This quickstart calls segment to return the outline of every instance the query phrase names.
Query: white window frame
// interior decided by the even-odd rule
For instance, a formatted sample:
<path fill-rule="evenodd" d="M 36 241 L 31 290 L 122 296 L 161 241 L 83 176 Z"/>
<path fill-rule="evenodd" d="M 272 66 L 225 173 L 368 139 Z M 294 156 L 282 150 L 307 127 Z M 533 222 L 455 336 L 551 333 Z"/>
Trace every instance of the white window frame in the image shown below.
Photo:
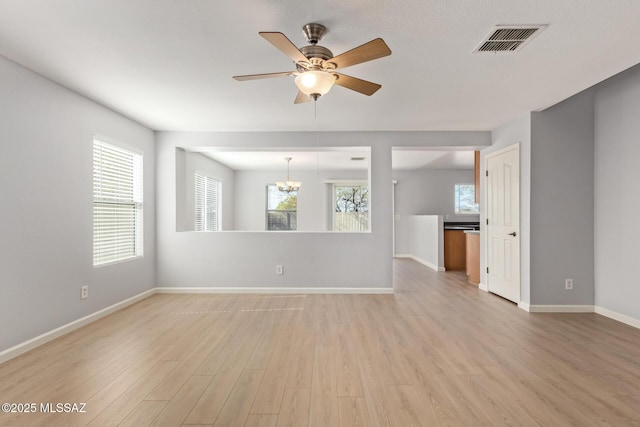
<path fill-rule="evenodd" d="M 269 212 L 294 212 L 292 211 L 281 211 L 274 209 L 269 209 L 269 188 L 278 186 L 275 184 L 267 184 L 265 188 L 266 193 L 265 200 L 265 231 L 271 232 L 278 231 L 290 232 L 291 231 L 297 231 L 298 210 L 298 206 L 296 206 L 296 212 L 295 210 L 296 220 L 296 228 L 287 230 L 269 230 Z M 290 193 L 295 193 L 296 197 L 298 196 L 298 191 L 293 191 Z"/>
<path fill-rule="evenodd" d="M 222 231 L 222 180 L 202 171 L 196 170 L 194 174 L 194 231 Z M 206 211 L 207 199 L 207 194 L 214 197 L 215 211 L 215 223 L 211 224 Z M 205 200 L 200 207 L 198 203 L 199 197 L 199 176 L 203 180 L 204 190 L 203 188 Z M 198 210 L 204 210 L 201 212 L 202 224 L 198 222 Z M 208 191 L 209 187 L 214 190 L 210 193 Z"/>
<path fill-rule="evenodd" d="M 114 142 L 105 137 L 94 136 L 93 143 L 93 267 L 100 267 L 121 262 L 142 258 L 144 254 L 143 222 L 143 153 L 120 143 Z M 128 228 L 130 233 L 121 231 Z"/>
<path fill-rule="evenodd" d="M 474 203 L 476 210 L 473 212 L 460 212 L 458 209 L 459 204 L 457 199 L 459 194 L 458 189 L 459 186 L 469 186 L 473 188 L 475 194 L 475 184 L 471 183 L 472 184 L 466 183 L 458 183 L 454 185 L 454 213 L 457 215 L 480 215 L 479 204 Z"/>
<path fill-rule="evenodd" d="M 338 232 L 355 233 L 370 232 L 371 226 L 371 192 L 368 184 L 368 180 L 342 180 L 338 181 L 331 181 L 330 207 L 331 215 L 331 231 Z M 343 231 L 341 230 L 336 230 L 336 215 L 337 213 L 335 209 L 336 197 L 336 187 L 361 187 L 367 189 L 367 198 L 368 202 L 367 213 L 367 229 L 365 230 L 354 231 L 348 230 Z"/>

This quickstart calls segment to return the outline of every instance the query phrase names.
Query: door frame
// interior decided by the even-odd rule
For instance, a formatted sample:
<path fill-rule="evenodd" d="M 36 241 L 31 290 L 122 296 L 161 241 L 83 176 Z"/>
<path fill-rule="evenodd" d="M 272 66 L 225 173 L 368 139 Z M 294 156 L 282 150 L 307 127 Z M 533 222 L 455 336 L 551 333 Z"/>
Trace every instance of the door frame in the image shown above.
<path fill-rule="evenodd" d="M 521 187 L 522 183 L 521 174 L 522 165 L 521 156 L 521 144 L 517 142 L 484 155 L 481 174 L 484 172 L 484 200 L 481 200 L 481 204 L 484 215 L 485 224 L 484 241 L 483 248 L 485 252 L 485 267 L 489 266 L 489 238 L 488 227 L 486 223 L 488 212 L 488 208 L 487 204 L 489 191 L 490 191 L 486 177 L 486 173 L 488 170 L 488 159 L 504 154 L 509 151 L 516 150 L 518 155 L 518 173 L 519 177 L 517 190 L 519 203 L 518 210 L 518 228 L 517 232 L 520 237 L 518 240 L 519 248 L 519 255 L 517 260 L 519 276 L 518 281 L 519 282 L 518 295 L 516 303 L 520 306 L 522 298 L 522 259 L 521 232 L 522 226 L 521 221 L 522 217 L 521 210 Z M 489 275 L 485 272 L 486 283 L 481 283 L 481 289 L 489 293 Z"/>

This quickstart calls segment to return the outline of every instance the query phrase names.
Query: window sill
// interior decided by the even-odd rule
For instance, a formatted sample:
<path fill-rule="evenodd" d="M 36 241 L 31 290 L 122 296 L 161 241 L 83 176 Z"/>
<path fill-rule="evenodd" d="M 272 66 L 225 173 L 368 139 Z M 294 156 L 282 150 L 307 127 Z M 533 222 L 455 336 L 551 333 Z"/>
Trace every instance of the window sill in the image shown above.
<path fill-rule="evenodd" d="M 112 261 L 99 264 L 95 265 L 92 266 L 95 268 L 100 268 L 117 264 L 118 264 L 145 258 L 141 255 L 139 256 L 130 257 L 126 258 Z"/>

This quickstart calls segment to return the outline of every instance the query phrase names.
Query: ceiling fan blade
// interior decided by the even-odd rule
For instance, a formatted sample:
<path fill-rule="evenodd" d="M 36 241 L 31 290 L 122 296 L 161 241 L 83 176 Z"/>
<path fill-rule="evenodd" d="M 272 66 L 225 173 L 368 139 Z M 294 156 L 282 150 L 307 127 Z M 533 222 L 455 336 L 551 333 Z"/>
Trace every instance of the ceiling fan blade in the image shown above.
<path fill-rule="evenodd" d="M 311 101 L 311 98 L 300 91 L 298 91 L 298 93 L 294 101 L 294 105 L 295 104 L 305 103 Z"/>
<path fill-rule="evenodd" d="M 293 71 L 290 72 L 281 72 L 273 73 L 259 74 L 247 75 L 233 76 L 234 79 L 240 81 L 263 79 L 282 77 L 294 75 Z"/>
<path fill-rule="evenodd" d="M 378 38 L 348 51 L 326 61 L 335 64 L 336 68 L 344 68 L 383 57 L 391 54 L 391 50 L 381 38 Z"/>
<path fill-rule="evenodd" d="M 381 88 L 381 85 L 368 81 L 360 79 L 346 75 L 338 73 L 334 73 L 338 77 L 335 82 L 335 84 L 355 91 L 366 95 L 370 96 L 376 92 L 377 90 Z"/>
<path fill-rule="evenodd" d="M 284 53 L 289 57 L 296 63 L 308 63 L 309 61 L 307 57 L 281 32 L 259 32 L 260 37 L 261 36 L 271 43 L 271 44 Z"/>

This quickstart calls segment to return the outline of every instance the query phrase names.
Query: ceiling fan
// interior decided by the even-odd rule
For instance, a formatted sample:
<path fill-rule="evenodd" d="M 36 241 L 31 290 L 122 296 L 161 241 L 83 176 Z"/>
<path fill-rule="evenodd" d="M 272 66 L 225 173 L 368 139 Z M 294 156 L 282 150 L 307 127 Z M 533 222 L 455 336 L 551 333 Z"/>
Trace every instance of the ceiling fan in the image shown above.
<path fill-rule="evenodd" d="M 281 32 L 258 32 L 261 36 L 293 60 L 296 65 L 296 71 L 234 76 L 233 79 L 240 81 L 295 76 L 295 83 L 299 90 L 294 102 L 295 104 L 302 103 L 317 99 L 328 92 L 334 84 L 344 87 L 369 96 L 381 88 L 381 85 L 336 72 L 337 70 L 383 57 L 391 54 L 391 50 L 381 38 L 377 38 L 369 42 L 336 56 L 328 49 L 318 44 L 327 31 L 325 26 L 315 23 L 310 23 L 303 26 L 302 31 L 309 44 L 299 49 Z"/>

